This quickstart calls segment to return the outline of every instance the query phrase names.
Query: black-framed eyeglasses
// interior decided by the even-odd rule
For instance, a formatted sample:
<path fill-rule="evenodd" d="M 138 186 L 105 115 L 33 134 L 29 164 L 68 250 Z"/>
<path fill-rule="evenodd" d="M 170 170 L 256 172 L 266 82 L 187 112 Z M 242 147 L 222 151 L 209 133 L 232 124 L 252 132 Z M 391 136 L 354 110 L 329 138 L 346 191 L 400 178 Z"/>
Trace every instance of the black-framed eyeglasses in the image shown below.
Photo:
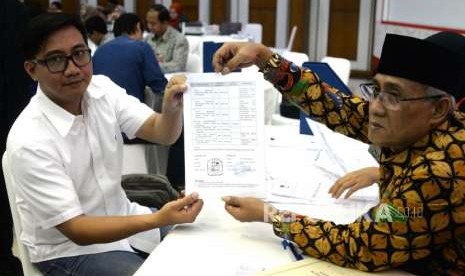
<path fill-rule="evenodd" d="M 367 101 L 372 102 L 377 99 L 379 99 L 385 108 L 392 110 L 399 110 L 401 102 L 421 100 L 431 99 L 443 97 L 447 95 L 435 95 L 418 97 L 404 98 L 400 97 L 394 92 L 387 90 L 381 90 L 376 83 L 361 83 L 360 87 L 362 95 Z"/>
<path fill-rule="evenodd" d="M 70 59 L 78 67 L 83 67 L 90 63 L 91 59 L 91 49 L 77 49 L 79 50 L 74 50 L 71 54 L 67 55 L 63 54 L 54 54 L 43 59 L 39 59 L 31 60 L 31 62 L 42 65 L 42 66 L 46 66 L 50 73 L 58 73 L 63 72 L 67 69 Z"/>

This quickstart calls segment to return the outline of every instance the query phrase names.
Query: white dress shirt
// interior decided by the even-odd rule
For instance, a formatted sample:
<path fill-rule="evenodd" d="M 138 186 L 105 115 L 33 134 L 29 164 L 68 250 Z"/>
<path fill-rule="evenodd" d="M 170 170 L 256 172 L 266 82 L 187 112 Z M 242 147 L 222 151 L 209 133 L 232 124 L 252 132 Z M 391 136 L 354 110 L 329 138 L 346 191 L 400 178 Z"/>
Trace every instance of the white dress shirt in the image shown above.
<path fill-rule="evenodd" d="M 121 216 L 152 213 L 149 208 L 129 202 L 121 186 L 121 173 L 123 154 L 122 131 L 131 139 L 143 123 L 154 111 L 131 96 L 105 76 L 94 76 L 82 101 L 82 115 L 77 116 L 73 115 L 57 105 L 48 98 L 39 87 L 36 94 L 15 122 L 9 134 L 7 145 L 7 155 L 16 184 L 15 188 L 16 200 L 23 230 L 20 239 L 27 246 L 32 263 L 63 257 L 117 250 L 131 251 L 128 239 L 110 243 L 79 246 L 62 234 L 55 226 L 81 214 L 92 216 Z M 159 242 L 159 230 L 151 230 L 154 241 Z"/>
<path fill-rule="evenodd" d="M 98 47 L 92 40 L 88 38 L 87 42 L 88 46 L 88 47 L 91 51 L 91 56 L 93 56 L 96 51 Z"/>

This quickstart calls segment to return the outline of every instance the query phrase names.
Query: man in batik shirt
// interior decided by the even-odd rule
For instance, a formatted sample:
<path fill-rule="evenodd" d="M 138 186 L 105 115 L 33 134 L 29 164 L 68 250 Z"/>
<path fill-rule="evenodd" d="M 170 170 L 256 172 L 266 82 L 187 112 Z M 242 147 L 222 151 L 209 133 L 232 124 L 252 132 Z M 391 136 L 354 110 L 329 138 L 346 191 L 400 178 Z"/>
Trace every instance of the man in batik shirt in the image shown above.
<path fill-rule="evenodd" d="M 380 148 L 378 159 L 380 166 L 380 202 L 352 223 L 341 225 L 276 209 L 260 200 L 253 198 L 225 197 L 225 208 L 232 216 L 241 221 L 263 221 L 272 223 L 276 234 L 297 244 L 306 254 L 343 266 L 368 271 L 379 271 L 391 268 L 399 268 L 416 273 L 430 275 L 463 275 L 465 268 L 465 161 L 465 141 L 464 114 L 456 111 L 454 98 L 461 99 L 464 70 L 459 55 L 431 40 L 388 34 L 385 40 L 377 73 L 372 83 L 362 85 L 362 89 L 370 96 L 369 102 L 357 97 L 346 96 L 328 85 L 310 70 L 296 66 L 262 45 L 246 43 L 232 43 L 224 45 L 215 55 L 213 63 L 216 71 L 226 73 L 251 64 L 257 64 L 267 80 L 280 90 L 284 97 L 298 106 L 309 115 L 336 131 Z"/>

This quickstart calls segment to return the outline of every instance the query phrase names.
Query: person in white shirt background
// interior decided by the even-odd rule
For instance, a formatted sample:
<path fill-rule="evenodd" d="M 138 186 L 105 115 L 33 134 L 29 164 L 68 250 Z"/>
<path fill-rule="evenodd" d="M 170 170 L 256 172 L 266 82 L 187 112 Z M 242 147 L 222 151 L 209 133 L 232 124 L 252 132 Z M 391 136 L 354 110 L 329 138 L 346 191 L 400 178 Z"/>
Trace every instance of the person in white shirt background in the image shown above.
<path fill-rule="evenodd" d="M 93 56 L 98 47 L 106 41 L 106 37 L 108 32 L 107 29 L 107 25 L 105 21 L 102 17 L 98 15 L 95 15 L 85 20 L 84 24 L 88 35 L 88 46 L 91 51 L 91 55 Z"/>
<path fill-rule="evenodd" d="M 163 227 L 175 224 L 193 222 L 204 204 L 195 193 L 168 203 L 157 212 L 129 201 L 121 187 L 122 145 L 121 131 L 132 137 L 137 137 L 163 144 L 173 143 L 179 136 L 182 126 L 182 94 L 186 91 L 185 76 L 176 76 L 169 82 L 165 91 L 162 113 L 156 113 L 104 76 L 92 76 L 92 64 L 85 29 L 79 18 L 62 14 L 44 14 L 32 20 L 25 35 L 24 48 L 26 72 L 40 84 L 36 94 L 15 122 L 8 137 L 6 154 L 15 183 L 16 200 L 23 228 L 20 240 L 27 248 L 31 260 L 43 274 L 53 275 L 132 275 L 145 260 L 130 248 L 141 240 L 135 234 L 149 234 L 155 244 L 164 236 Z"/>

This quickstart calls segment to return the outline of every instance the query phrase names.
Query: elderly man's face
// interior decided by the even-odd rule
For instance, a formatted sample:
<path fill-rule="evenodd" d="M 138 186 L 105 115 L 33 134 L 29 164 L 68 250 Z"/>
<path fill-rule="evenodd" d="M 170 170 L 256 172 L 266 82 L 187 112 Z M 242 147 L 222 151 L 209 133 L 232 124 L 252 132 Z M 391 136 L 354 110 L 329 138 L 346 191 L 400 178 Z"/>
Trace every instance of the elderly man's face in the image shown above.
<path fill-rule="evenodd" d="M 434 103 L 427 100 L 403 101 L 399 102 L 398 110 L 394 110 L 387 108 L 379 98 L 370 103 L 369 116 L 369 124 L 368 135 L 370 140 L 377 145 L 390 148 L 395 151 L 401 150 L 416 142 L 424 136 L 431 130 L 434 107 Z M 385 91 L 394 94 L 400 98 L 406 98 L 421 97 L 425 96 L 425 86 L 418 83 L 401 78 L 381 74 L 377 74 L 374 79 L 377 83 L 381 91 Z"/>
<path fill-rule="evenodd" d="M 26 60 L 25 69 L 33 79 L 38 81 L 41 88 L 46 95 L 54 102 L 71 113 L 75 113 L 77 108 L 79 109 L 81 100 L 90 82 L 92 74 L 92 66 L 91 62 L 78 67 L 72 60 L 68 59 L 68 64 L 63 72 L 52 73 L 46 65 L 42 63 L 34 63 Z M 82 53 L 88 48 L 80 32 L 74 26 L 69 26 L 58 30 L 49 37 L 35 58 L 37 60 L 42 60 L 53 57 Z"/>

